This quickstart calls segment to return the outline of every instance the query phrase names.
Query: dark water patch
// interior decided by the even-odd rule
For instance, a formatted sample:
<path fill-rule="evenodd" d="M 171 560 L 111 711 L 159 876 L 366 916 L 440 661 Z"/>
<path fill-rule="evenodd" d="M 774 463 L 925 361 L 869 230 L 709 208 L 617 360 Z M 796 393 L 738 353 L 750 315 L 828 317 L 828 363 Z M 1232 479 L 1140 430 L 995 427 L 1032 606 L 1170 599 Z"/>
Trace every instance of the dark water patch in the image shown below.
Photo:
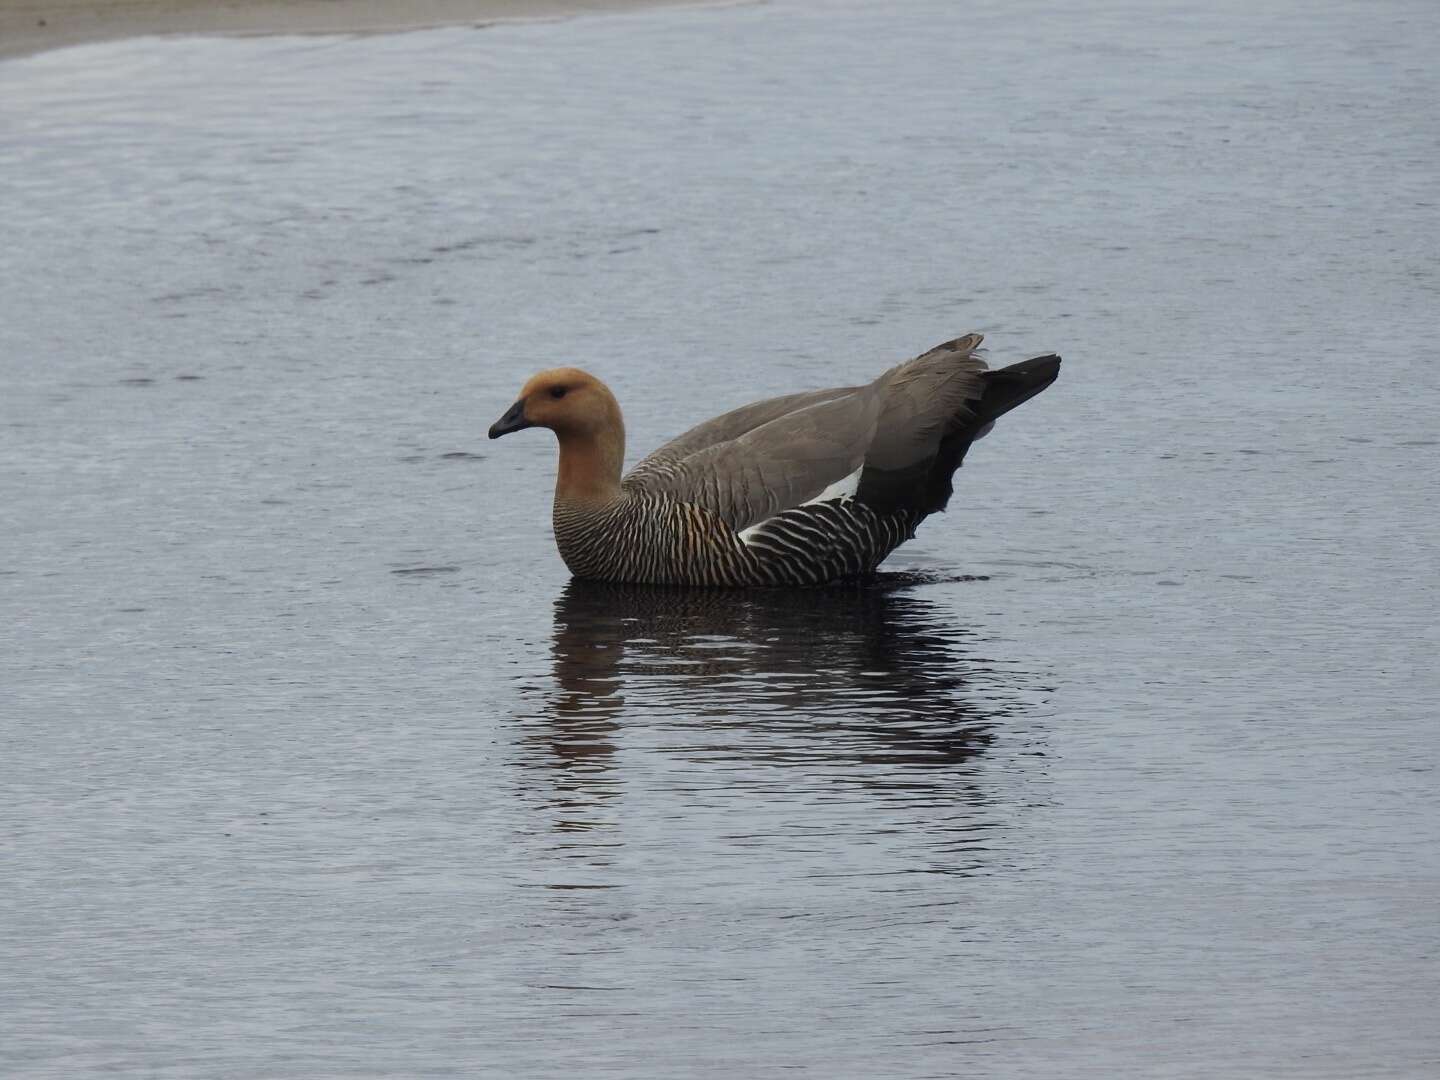
<path fill-rule="evenodd" d="M 622 886 L 610 884 L 581 883 L 543 882 L 522 883 L 517 887 L 524 888 L 534 888 L 561 891 L 596 891 L 622 888 Z"/>
<path fill-rule="evenodd" d="M 438 245 L 430 249 L 436 254 L 450 254 L 488 247 L 517 248 L 530 247 L 538 241 L 536 237 L 524 235 L 499 235 L 467 238 L 450 244 Z"/>
<path fill-rule="evenodd" d="M 883 591 L 926 585 L 983 582 L 991 580 L 991 575 L 959 573 L 930 570 L 911 569 L 900 571 L 881 571 L 868 578 L 858 580 L 851 586 L 840 586 Z"/>
<path fill-rule="evenodd" d="M 152 297 L 151 302 L 159 304 L 169 304 L 195 300 L 208 300 L 217 298 L 225 295 L 227 290 L 218 286 L 209 286 L 171 292 Z"/>
<path fill-rule="evenodd" d="M 455 461 L 482 461 L 486 459 L 485 455 L 471 452 L 456 451 L 443 453 L 437 456 L 440 460 Z"/>
<path fill-rule="evenodd" d="M 422 575 L 455 573 L 459 571 L 461 567 L 454 565 L 437 565 L 433 566 L 410 567 L 391 569 L 391 573 L 397 575 Z"/>
<path fill-rule="evenodd" d="M 950 770 L 984 753 L 994 742 L 997 717 L 1007 712 L 1001 687 L 1026 685 L 1029 677 L 973 655 L 973 633 L 910 591 L 934 576 L 897 573 L 862 582 L 810 589 L 698 590 L 571 581 L 555 604 L 551 688 L 538 687 L 547 726 L 530 740 L 548 748 L 550 765 L 567 767 L 579 758 L 603 766 L 623 725 L 646 724 L 676 756 L 717 765 L 784 767 L 843 762 L 846 771 L 825 781 L 926 792 L 961 782 Z"/>
<path fill-rule="evenodd" d="M 612 992 L 628 992 L 634 989 L 633 987 L 621 986 L 595 986 L 559 983 L 545 983 L 543 984 L 533 984 L 542 989 L 577 991 Z"/>

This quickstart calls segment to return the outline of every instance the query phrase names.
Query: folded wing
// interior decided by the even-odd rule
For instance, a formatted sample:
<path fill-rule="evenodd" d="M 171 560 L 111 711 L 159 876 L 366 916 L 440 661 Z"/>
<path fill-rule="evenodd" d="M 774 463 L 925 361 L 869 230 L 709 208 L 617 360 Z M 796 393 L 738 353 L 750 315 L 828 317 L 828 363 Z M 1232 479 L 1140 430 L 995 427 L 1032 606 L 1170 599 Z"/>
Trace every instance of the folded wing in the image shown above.
<path fill-rule="evenodd" d="M 874 385 L 856 388 L 838 388 L 768 400 L 734 411 L 690 431 L 640 463 L 624 482 L 631 489 L 668 495 L 711 511 L 737 531 L 811 499 L 862 467 L 883 402 Z"/>
<path fill-rule="evenodd" d="M 995 418 L 1049 385 L 1058 369 L 1058 357 L 1043 357 L 992 372 L 977 353 L 983 337 L 972 334 L 946 342 L 889 370 L 869 385 L 828 389 L 768 399 L 728 412 L 679 436 L 639 463 L 624 481 L 630 490 L 666 494 L 710 511 L 738 531 L 814 499 L 853 476 L 845 492 L 875 511 L 924 515 L 944 508 L 951 491 L 950 478 L 972 441 L 984 435 Z"/>

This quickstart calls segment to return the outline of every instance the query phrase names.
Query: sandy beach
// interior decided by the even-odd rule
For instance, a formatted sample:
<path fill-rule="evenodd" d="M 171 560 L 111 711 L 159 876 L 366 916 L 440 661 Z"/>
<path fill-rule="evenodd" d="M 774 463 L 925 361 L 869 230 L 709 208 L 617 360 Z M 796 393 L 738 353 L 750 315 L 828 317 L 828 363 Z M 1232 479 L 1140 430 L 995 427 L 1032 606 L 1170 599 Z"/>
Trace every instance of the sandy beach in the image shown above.
<path fill-rule="evenodd" d="M 65 46 L 137 36 L 163 34 L 235 34 L 380 32 L 448 25 L 481 24 L 517 19 L 556 18 L 589 13 L 605 13 L 660 6 L 667 0 L 408 0 L 404 4 L 377 0 L 246 0 L 242 2 L 216 2 L 212 0 L 0 0 L 0 58 L 30 54 Z"/>

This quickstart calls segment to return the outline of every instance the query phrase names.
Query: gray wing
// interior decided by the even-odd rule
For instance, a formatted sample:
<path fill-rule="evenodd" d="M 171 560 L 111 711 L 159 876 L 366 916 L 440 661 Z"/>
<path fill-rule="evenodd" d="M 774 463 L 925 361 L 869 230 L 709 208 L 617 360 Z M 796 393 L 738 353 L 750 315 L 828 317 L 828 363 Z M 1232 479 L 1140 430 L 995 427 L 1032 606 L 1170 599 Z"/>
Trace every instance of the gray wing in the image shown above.
<path fill-rule="evenodd" d="M 931 460 L 943 438 L 975 421 L 976 406 L 985 395 L 987 364 L 976 352 L 984 338 L 978 334 L 971 334 L 940 345 L 887 371 L 876 383 L 884 386 L 885 402 L 867 465 L 882 472 L 903 469 Z"/>
<path fill-rule="evenodd" d="M 854 392 L 857 387 L 843 387 L 785 395 L 745 405 L 704 422 L 666 443 L 639 462 L 626 477 L 626 483 L 645 490 L 651 490 L 651 483 L 672 471 L 676 464 L 701 451 L 737 438 L 784 415 Z"/>
<path fill-rule="evenodd" d="M 626 479 L 626 485 L 646 492 L 663 493 L 713 512 L 737 531 L 805 502 L 862 468 L 884 400 L 873 385 L 792 395 L 746 406 L 687 433 L 641 463 Z M 725 432 L 737 428 L 741 433 L 726 439 Z"/>
<path fill-rule="evenodd" d="M 975 352 L 983 337 L 974 333 L 945 343 L 886 372 L 867 386 L 829 389 L 774 398 L 738 408 L 686 432 L 641 461 L 625 480 L 626 488 L 664 494 L 706 508 L 738 531 L 809 500 L 864 467 L 861 488 L 885 500 L 884 489 L 908 490 L 925 477 L 943 438 L 974 422 L 973 404 L 984 396 L 986 364 Z"/>

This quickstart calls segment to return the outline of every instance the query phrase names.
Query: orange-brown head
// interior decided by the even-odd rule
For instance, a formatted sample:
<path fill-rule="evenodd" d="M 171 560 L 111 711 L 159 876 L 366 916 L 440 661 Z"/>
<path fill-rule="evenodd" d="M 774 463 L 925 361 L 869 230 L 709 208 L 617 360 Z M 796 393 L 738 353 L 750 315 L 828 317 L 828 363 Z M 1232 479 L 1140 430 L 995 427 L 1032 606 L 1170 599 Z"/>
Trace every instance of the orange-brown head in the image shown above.
<path fill-rule="evenodd" d="M 488 430 L 491 439 L 529 427 L 547 427 L 555 432 L 561 446 L 556 489 L 557 499 L 600 501 L 615 497 L 619 493 L 625 442 L 623 418 L 618 403 L 604 383 L 580 369 L 567 367 L 540 372 L 526 383 L 517 402 Z"/>
<path fill-rule="evenodd" d="M 618 429 L 623 433 L 623 423 L 617 401 L 603 382 L 579 368 L 565 367 L 539 372 L 525 384 L 517 401 L 488 431 L 491 439 L 529 427 L 547 427 L 563 439 L 570 435 L 597 435 Z"/>

